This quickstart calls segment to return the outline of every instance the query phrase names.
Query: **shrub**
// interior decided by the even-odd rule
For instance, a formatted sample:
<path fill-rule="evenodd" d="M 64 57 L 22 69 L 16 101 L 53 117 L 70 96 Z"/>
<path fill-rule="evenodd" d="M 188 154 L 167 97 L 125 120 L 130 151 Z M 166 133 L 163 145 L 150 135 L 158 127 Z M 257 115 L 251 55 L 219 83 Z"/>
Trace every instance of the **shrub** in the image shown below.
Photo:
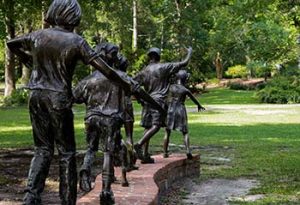
<path fill-rule="evenodd" d="M 282 76 L 276 76 L 265 85 L 265 88 L 264 88 L 256 93 L 260 101 L 266 103 L 276 103 L 280 104 L 293 103 L 299 103 L 300 101 L 300 82 L 296 76 L 288 76 L 290 77 Z"/>
<path fill-rule="evenodd" d="M 240 82 L 232 82 L 234 83 L 229 83 L 229 85 L 228 85 L 230 89 L 235 90 L 251 90 L 253 89 L 249 86 Z"/>
<path fill-rule="evenodd" d="M 7 97 L 4 98 L 3 105 L 4 106 L 8 107 L 9 106 L 22 105 L 27 104 L 28 100 L 29 93 L 28 90 L 22 89 L 17 89 L 13 91 L 11 96 Z"/>
<path fill-rule="evenodd" d="M 228 86 L 230 89 L 237 90 L 260 90 L 264 88 L 266 83 L 264 81 L 260 80 L 253 81 L 255 80 L 246 81 L 238 80 L 240 81 L 230 82 L 229 81 Z"/>
<path fill-rule="evenodd" d="M 235 66 L 229 67 L 227 71 L 225 72 L 226 76 L 234 78 L 238 78 L 238 77 L 242 78 L 246 78 L 248 75 L 248 71 L 246 67 L 247 66 L 241 65 L 237 65 Z"/>
<path fill-rule="evenodd" d="M 252 78 L 253 77 L 265 77 L 270 75 L 271 71 L 271 67 L 267 65 L 267 64 L 260 61 L 252 61 L 246 64 L 248 65 L 246 66 L 249 71 L 249 72 Z"/>

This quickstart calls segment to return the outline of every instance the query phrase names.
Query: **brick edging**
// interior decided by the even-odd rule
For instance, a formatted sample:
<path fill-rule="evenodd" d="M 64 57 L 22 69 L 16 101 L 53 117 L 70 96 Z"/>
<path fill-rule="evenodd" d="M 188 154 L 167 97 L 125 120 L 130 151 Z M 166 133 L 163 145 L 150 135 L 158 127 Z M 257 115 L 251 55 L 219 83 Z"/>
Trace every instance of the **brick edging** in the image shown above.
<path fill-rule="evenodd" d="M 185 155 L 179 154 L 174 154 L 167 158 L 163 158 L 162 155 L 157 155 L 153 156 L 155 160 L 155 164 L 142 164 L 138 163 L 139 169 L 128 173 L 127 176 L 129 183 L 129 187 L 121 187 L 121 185 L 116 183 L 111 186 L 115 196 L 116 205 L 157 205 L 162 195 L 167 189 L 171 187 L 172 183 L 184 177 L 199 176 L 200 172 L 200 156 L 198 155 L 194 156 L 192 160 L 187 160 Z M 95 186 L 93 190 L 82 197 L 78 200 L 77 205 L 99 204 L 99 196 L 102 186 L 102 179 L 101 174 L 97 176 Z M 115 173 L 118 179 L 121 175 L 121 170 L 116 168 Z"/>

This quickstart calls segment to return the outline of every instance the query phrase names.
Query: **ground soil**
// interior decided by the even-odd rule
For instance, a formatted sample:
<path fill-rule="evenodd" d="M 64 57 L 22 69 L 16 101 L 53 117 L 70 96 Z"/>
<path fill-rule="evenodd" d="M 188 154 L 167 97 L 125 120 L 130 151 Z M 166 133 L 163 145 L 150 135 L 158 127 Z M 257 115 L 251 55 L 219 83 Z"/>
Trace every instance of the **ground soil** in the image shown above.
<path fill-rule="evenodd" d="M 174 205 L 187 204 L 208 205 L 212 204 L 219 205 L 226 205 L 231 199 L 234 200 L 245 196 L 249 190 L 257 185 L 256 180 L 240 179 L 233 180 L 223 179 L 206 180 L 202 181 L 198 179 L 189 179 L 189 178 L 175 183 L 172 187 L 161 199 L 162 204 Z M 27 175 L 31 159 L 34 151 L 26 149 L 20 149 L 18 150 L 4 150 L 0 151 L 0 205 L 17 205 L 21 204 L 27 179 Z M 231 161 L 235 158 L 231 155 L 232 151 L 232 147 L 212 146 L 203 147 L 197 146 L 192 146 L 193 152 L 199 152 L 204 154 L 201 160 L 201 167 L 207 169 L 217 169 L 225 167 L 231 167 Z M 43 204 L 60 204 L 59 200 L 58 189 L 59 182 L 58 173 L 58 157 L 56 154 L 53 159 L 51 166 L 45 189 L 42 195 Z M 93 177 L 101 173 L 102 163 L 102 158 L 98 156 L 98 159 L 95 163 L 93 171 Z M 77 155 L 77 169 L 79 170 L 84 155 L 84 151 L 80 151 Z M 183 148 L 177 145 L 170 144 L 170 150 L 172 153 L 183 151 Z M 84 193 L 78 189 L 78 197 L 82 197 Z M 154 149 L 158 149 L 158 147 L 151 147 Z"/>
<path fill-rule="evenodd" d="M 5 150 L 0 151 L 0 205 L 14 205 L 21 204 L 24 193 L 24 189 L 26 184 L 27 176 L 30 164 L 33 154 L 32 150 L 20 149 L 18 150 Z M 60 204 L 59 199 L 58 189 L 59 181 L 58 172 L 59 168 L 58 163 L 58 157 L 59 156 L 55 155 L 51 163 L 50 171 L 49 172 L 49 176 L 47 180 L 45 189 L 42 195 L 43 204 L 52 205 L 56 204 Z M 94 163 L 93 176 L 94 177 L 101 172 L 102 164 L 102 158 L 98 156 L 98 160 Z M 77 170 L 79 170 L 81 163 L 83 159 L 83 152 L 77 153 Z M 78 189 L 78 197 L 81 197 L 84 193 Z"/>

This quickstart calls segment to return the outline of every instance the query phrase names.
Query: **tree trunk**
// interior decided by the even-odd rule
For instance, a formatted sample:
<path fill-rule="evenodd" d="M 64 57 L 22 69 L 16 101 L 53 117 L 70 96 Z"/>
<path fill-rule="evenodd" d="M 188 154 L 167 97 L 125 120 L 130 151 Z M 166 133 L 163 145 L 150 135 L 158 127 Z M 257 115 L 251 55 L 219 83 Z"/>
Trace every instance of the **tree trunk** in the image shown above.
<path fill-rule="evenodd" d="M 25 85 L 28 84 L 31 73 L 31 70 L 24 65 L 20 62 L 20 65 L 22 74 L 21 79 L 21 83 Z M 27 33 L 31 33 L 33 30 L 33 28 L 32 21 L 27 21 L 27 24 L 26 29 Z M 25 32 L 25 27 L 23 32 L 24 34 Z M 43 24 L 43 27 L 45 27 L 45 24 Z M 42 5 L 44 2 L 45 1 L 42 1 Z M 43 17 L 42 18 L 43 20 Z"/>
<path fill-rule="evenodd" d="M 15 76 L 14 78 L 15 60 L 14 55 L 9 49 L 6 45 L 5 48 L 5 87 L 4 96 L 10 96 L 15 89 Z M 6 32 L 7 38 L 6 36 L 6 41 L 11 39 L 15 37 L 15 25 L 13 17 L 14 15 L 14 1 L 8 0 L 6 0 L 4 6 L 5 4 L 6 9 L 5 10 L 5 22 Z"/>
<path fill-rule="evenodd" d="M 216 71 L 217 79 L 222 80 L 223 76 L 223 66 L 221 57 L 219 52 L 218 52 L 216 57 L 214 61 L 215 67 L 216 67 Z"/>
<path fill-rule="evenodd" d="M 25 66 L 22 66 L 22 72 L 21 83 L 23 84 L 27 84 L 29 81 L 30 76 L 31 72 L 31 70 Z"/>
<path fill-rule="evenodd" d="M 132 47 L 134 53 L 136 52 L 137 48 L 138 35 L 137 20 L 137 0 L 133 0 L 133 32 Z"/>
<path fill-rule="evenodd" d="M 45 29 L 50 27 L 50 25 L 46 22 L 44 20 L 47 12 L 46 7 L 47 9 L 47 1 L 46 0 L 42 0 L 42 28 Z"/>

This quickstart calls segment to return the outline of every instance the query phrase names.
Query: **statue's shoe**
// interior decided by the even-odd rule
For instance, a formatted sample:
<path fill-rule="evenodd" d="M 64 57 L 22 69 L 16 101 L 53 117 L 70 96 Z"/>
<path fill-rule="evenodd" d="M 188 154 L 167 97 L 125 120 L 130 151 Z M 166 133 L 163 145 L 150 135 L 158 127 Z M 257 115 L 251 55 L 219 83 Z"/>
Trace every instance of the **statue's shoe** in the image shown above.
<path fill-rule="evenodd" d="M 35 195 L 28 192 L 29 193 L 26 193 L 24 198 L 23 201 L 22 205 L 42 205 L 42 202 L 40 197 L 39 196 L 35 196 Z"/>
<path fill-rule="evenodd" d="M 148 155 L 149 156 L 145 156 L 143 160 L 141 160 L 141 163 L 144 164 L 151 164 L 155 163 L 154 159 L 152 158 Z"/>
<path fill-rule="evenodd" d="M 134 148 L 136 156 L 138 159 L 143 160 L 144 159 L 142 147 L 138 144 L 134 144 Z"/>
<path fill-rule="evenodd" d="M 169 154 L 168 153 L 164 153 L 163 156 L 163 158 L 168 158 L 169 156 Z"/>
<path fill-rule="evenodd" d="M 130 165 L 126 167 L 126 172 L 129 172 L 134 170 L 138 170 L 139 168 L 139 167 L 133 164 Z"/>
<path fill-rule="evenodd" d="M 91 182 L 91 178 L 85 173 L 87 172 L 82 172 L 81 176 L 80 174 L 79 185 L 81 190 L 85 192 L 88 192 L 92 190 Z"/>
<path fill-rule="evenodd" d="M 100 195 L 100 205 L 114 205 L 115 203 L 114 196 L 112 191 L 102 191 Z"/>
<path fill-rule="evenodd" d="M 187 153 L 186 156 L 187 154 L 187 159 L 191 160 L 192 158 L 193 160 L 193 157 L 191 153 Z"/>

